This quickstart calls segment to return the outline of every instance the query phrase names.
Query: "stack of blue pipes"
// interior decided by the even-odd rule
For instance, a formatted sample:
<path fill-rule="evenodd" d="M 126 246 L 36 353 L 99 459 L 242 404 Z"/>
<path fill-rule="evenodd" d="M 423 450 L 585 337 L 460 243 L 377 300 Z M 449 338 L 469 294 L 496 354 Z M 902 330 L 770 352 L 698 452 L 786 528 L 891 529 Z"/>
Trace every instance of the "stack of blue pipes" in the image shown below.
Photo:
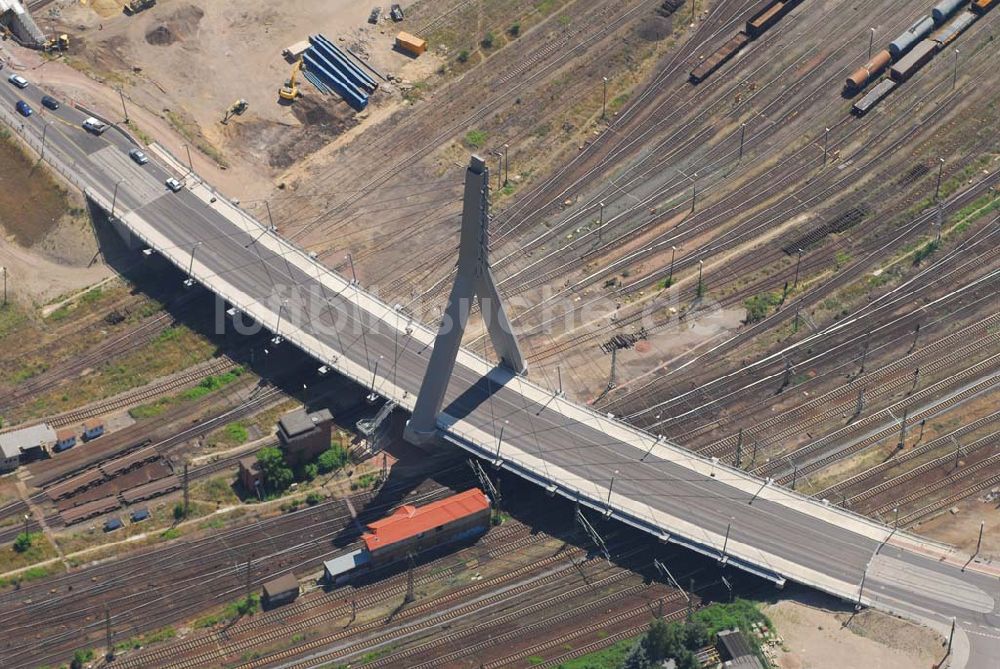
<path fill-rule="evenodd" d="M 303 55 L 305 77 L 323 93 L 334 92 L 339 95 L 355 109 L 359 111 L 367 107 L 370 94 L 378 88 L 378 83 L 332 42 L 323 35 L 309 36 L 310 47 Z"/>

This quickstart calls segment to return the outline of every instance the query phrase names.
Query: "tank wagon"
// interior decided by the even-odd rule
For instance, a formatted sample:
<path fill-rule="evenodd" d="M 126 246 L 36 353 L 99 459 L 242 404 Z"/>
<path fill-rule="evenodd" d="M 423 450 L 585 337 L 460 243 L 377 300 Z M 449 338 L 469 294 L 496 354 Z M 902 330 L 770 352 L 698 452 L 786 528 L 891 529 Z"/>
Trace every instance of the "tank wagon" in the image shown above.
<path fill-rule="evenodd" d="M 888 49 L 892 56 L 893 60 L 897 60 L 922 39 L 928 35 L 935 26 L 934 21 L 930 16 L 923 16 L 910 26 L 906 31 L 890 42 Z"/>

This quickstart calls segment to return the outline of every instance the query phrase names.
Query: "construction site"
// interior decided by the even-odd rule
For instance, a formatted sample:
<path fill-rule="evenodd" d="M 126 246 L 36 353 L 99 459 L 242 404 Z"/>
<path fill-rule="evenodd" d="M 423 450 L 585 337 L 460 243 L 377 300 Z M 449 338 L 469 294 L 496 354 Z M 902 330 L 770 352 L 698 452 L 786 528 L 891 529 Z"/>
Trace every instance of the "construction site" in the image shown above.
<path fill-rule="evenodd" d="M 643 667 L 995 667 L 1000 660 L 1000 261 L 1000 85 L 997 0 L 850 3 L 845 0 L 430 0 L 373 7 L 343 0 L 0 0 L 0 267 L 0 623 L 2 667 L 561 667 L 565 669 Z M 865 553 L 859 572 L 835 564 L 840 554 Z M 906 563 L 910 546 L 928 562 Z"/>

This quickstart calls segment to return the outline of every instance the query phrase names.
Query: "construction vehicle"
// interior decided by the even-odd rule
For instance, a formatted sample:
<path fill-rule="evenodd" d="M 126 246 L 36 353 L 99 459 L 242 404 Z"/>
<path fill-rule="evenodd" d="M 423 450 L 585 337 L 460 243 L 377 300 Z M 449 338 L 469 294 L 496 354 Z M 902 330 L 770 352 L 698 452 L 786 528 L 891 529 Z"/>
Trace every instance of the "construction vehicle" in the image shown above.
<path fill-rule="evenodd" d="M 230 118 L 235 115 L 240 115 L 244 113 L 248 107 L 248 102 L 244 99 L 239 99 L 234 102 L 227 110 L 221 122 L 226 125 Z"/>
<path fill-rule="evenodd" d="M 299 95 L 299 90 L 297 82 L 297 77 L 303 66 L 303 60 L 300 58 L 293 67 L 290 78 L 279 90 L 279 97 L 283 100 L 294 101 Z"/>
<path fill-rule="evenodd" d="M 42 50 L 46 52 L 51 52 L 55 51 L 64 52 L 69 49 L 70 39 L 67 34 L 61 34 L 56 38 L 47 39 L 43 45 Z"/>
<path fill-rule="evenodd" d="M 127 14 L 133 15 L 155 5 L 157 0 L 130 0 L 125 5 L 124 9 Z"/>

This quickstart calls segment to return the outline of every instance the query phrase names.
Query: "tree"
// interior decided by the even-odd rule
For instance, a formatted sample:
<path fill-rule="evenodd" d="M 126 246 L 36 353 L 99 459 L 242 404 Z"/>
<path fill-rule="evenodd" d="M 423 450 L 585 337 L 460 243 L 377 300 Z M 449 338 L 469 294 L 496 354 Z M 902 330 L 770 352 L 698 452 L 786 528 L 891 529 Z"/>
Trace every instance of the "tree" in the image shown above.
<path fill-rule="evenodd" d="M 264 476 L 266 487 L 274 492 L 284 491 L 294 480 L 294 472 L 286 465 L 282 452 L 277 447 L 266 447 L 257 452 L 257 459 Z"/>
<path fill-rule="evenodd" d="M 515 38 L 519 36 L 521 28 L 520 23 L 516 22 L 510 26 L 507 31 L 510 36 Z"/>
<path fill-rule="evenodd" d="M 181 502 L 177 502 L 173 508 L 173 516 L 176 521 L 182 520 L 186 516 L 184 504 Z"/>
<path fill-rule="evenodd" d="M 481 41 L 481 46 L 485 49 L 489 49 L 493 47 L 494 43 L 494 36 L 491 32 L 487 32 Z"/>
<path fill-rule="evenodd" d="M 331 448 L 321 454 L 318 458 L 316 463 L 319 473 L 328 473 L 344 466 L 347 461 L 347 454 L 345 450 L 338 445 L 332 445 Z"/>
<path fill-rule="evenodd" d="M 30 549 L 33 543 L 33 538 L 30 533 L 21 532 L 17 536 L 13 544 L 14 550 L 19 553 L 23 553 Z"/>
<path fill-rule="evenodd" d="M 316 463 L 307 463 L 303 468 L 303 477 L 307 480 L 311 480 L 315 478 L 318 474 L 318 467 Z"/>
<path fill-rule="evenodd" d="M 648 656 L 645 645 L 645 636 L 633 646 L 625 660 L 624 664 L 622 665 L 623 669 L 651 669 L 653 665 Z"/>
<path fill-rule="evenodd" d="M 461 50 L 457 57 L 458 62 L 465 63 L 469 60 L 470 54 L 468 50 Z"/>

